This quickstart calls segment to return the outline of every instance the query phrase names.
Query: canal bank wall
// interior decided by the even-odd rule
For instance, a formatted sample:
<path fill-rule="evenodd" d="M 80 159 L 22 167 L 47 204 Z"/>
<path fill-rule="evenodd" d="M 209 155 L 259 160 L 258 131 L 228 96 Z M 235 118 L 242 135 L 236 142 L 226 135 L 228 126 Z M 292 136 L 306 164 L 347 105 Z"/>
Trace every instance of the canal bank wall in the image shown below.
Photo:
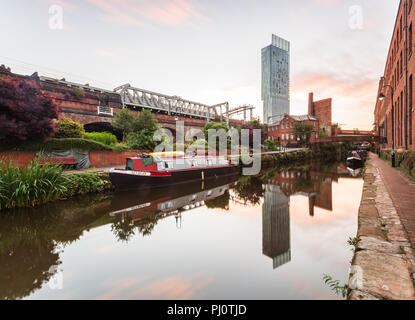
<path fill-rule="evenodd" d="M 358 216 L 358 229 L 356 239 L 355 251 L 350 271 L 348 300 L 415 300 L 414 279 L 414 273 L 415 261 L 412 248 L 392 200 L 387 190 L 378 168 L 374 165 L 372 155 L 366 161 L 363 191 Z"/>

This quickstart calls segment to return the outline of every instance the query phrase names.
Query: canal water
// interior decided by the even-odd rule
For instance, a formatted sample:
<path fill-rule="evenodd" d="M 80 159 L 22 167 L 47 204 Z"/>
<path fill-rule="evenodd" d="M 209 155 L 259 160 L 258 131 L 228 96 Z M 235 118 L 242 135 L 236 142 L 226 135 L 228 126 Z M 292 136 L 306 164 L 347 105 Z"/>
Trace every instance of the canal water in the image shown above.
<path fill-rule="evenodd" d="M 352 172 L 339 162 L 330 166 L 315 164 L 307 167 L 286 169 L 266 168 L 257 176 L 238 176 L 178 186 L 165 190 L 97 195 L 56 202 L 33 209 L 22 209 L 0 215 L 0 299 L 344 299 L 323 282 L 323 275 L 327 274 L 342 284 L 346 283 L 353 252 L 347 238 L 355 236 L 357 228 L 357 215 L 363 184 L 358 172 Z"/>

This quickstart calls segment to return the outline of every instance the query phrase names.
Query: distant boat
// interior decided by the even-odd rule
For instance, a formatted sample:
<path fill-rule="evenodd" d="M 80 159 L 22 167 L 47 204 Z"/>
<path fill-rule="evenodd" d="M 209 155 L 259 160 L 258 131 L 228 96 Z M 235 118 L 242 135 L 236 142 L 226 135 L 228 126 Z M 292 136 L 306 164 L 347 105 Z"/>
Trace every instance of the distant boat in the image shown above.
<path fill-rule="evenodd" d="M 125 169 L 120 169 L 112 168 L 109 172 L 111 182 L 117 190 L 125 190 L 144 189 L 169 186 L 192 181 L 202 180 L 235 174 L 239 173 L 239 166 L 220 156 L 200 156 L 186 155 L 182 152 L 161 152 L 163 153 L 141 154 L 126 159 L 126 165 Z"/>
<path fill-rule="evenodd" d="M 363 166 L 363 160 L 362 158 L 357 151 L 352 151 L 347 158 L 346 162 L 347 162 L 348 167 L 353 168 L 358 168 Z"/>

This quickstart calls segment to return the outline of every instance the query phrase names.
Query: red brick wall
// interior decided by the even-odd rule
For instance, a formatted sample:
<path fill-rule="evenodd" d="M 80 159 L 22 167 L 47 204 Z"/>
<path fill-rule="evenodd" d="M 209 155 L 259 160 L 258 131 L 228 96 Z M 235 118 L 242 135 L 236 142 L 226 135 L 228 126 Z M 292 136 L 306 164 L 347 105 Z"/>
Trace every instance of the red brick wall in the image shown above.
<path fill-rule="evenodd" d="M 101 167 L 120 166 L 124 165 L 127 157 L 134 156 L 142 151 L 110 152 L 112 151 L 89 151 L 89 156 L 91 167 Z M 11 160 L 12 164 L 23 168 L 27 166 L 36 156 L 36 152 L 20 152 L 16 151 L 14 152 L 0 152 L 0 159 L 6 162 Z"/>
<path fill-rule="evenodd" d="M 383 125 L 386 113 L 387 144 L 382 146 L 391 148 L 393 139 L 394 141 L 396 150 L 405 146 L 405 42 L 405 1 L 400 1 L 400 5 L 397 9 L 397 13 L 392 37 L 387 55 L 385 67 L 383 77 L 385 78 L 380 80 L 377 94 L 383 93 L 386 97 L 381 101 L 377 99 L 374 112 L 374 118 L 377 129 L 375 133 L 379 134 L 379 128 Z M 408 78 L 408 100 L 407 121 L 408 129 L 407 133 L 408 137 L 408 149 L 415 152 L 415 123 L 414 119 L 415 115 L 414 99 L 415 63 L 414 33 L 415 27 L 415 8 L 413 3 L 408 9 L 408 58 L 407 62 Z M 390 85 L 393 89 L 394 123 L 394 136 L 392 130 L 392 98 Z M 412 125 L 410 125 L 410 115 L 412 115 Z M 410 81 L 412 75 L 412 87 Z M 412 38 L 412 44 L 409 43 Z"/>
<path fill-rule="evenodd" d="M 325 128 L 324 129 L 329 136 L 331 136 L 332 113 L 332 112 L 332 98 L 322 100 L 318 101 L 314 101 L 313 106 L 314 114 L 312 115 L 319 119 L 319 123 L 321 128 Z"/>
<path fill-rule="evenodd" d="M 19 167 L 27 167 L 28 164 L 35 158 L 36 154 L 35 152 L 21 152 L 16 151 L 12 152 L 0 152 L 0 160 L 2 160 L 6 162 L 12 161 L 12 164 Z"/>
<path fill-rule="evenodd" d="M 293 139 L 291 139 L 291 135 L 293 132 L 296 121 L 289 116 L 287 114 L 282 121 L 277 125 L 271 125 L 267 127 L 268 136 L 267 138 L 271 140 L 278 141 L 283 145 L 288 144 L 297 144 L 297 138 L 295 134 L 293 135 Z M 303 122 L 307 124 L 312 124 L 317 130 L 318 126 L 318 121 L 307 120 Z M 310 138 L 310 142 L 314 142 L 314 134 L 312 134 Z M 282 138 L 283 133 L 285 138 L 283 140 Z M 288 124 L 288 128 L 286 128 L 286 124 Z M 287 133 L 289 138 L 287 141 Z"/>
<path fill-rule="evenodd" d="M 127 157 L 131 157 L 136 155 L 142 151 L 130 151 L 122 152 L 100 151 L 91 151 L 89 154 L 90 164 L 91 162 L 91 167 L 105 167 L 125 165 Z"/>

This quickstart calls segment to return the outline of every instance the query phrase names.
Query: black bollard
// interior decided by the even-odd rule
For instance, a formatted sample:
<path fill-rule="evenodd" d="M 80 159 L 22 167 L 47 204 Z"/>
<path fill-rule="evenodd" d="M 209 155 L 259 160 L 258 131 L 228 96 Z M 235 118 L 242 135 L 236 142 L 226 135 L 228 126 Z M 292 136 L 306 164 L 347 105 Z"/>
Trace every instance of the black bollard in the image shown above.
<path fill-rule="evenodd" d="M 396 153 L 392 152 L 391 159 L 392 167 L 395 167 L 395 154 Z"/>

